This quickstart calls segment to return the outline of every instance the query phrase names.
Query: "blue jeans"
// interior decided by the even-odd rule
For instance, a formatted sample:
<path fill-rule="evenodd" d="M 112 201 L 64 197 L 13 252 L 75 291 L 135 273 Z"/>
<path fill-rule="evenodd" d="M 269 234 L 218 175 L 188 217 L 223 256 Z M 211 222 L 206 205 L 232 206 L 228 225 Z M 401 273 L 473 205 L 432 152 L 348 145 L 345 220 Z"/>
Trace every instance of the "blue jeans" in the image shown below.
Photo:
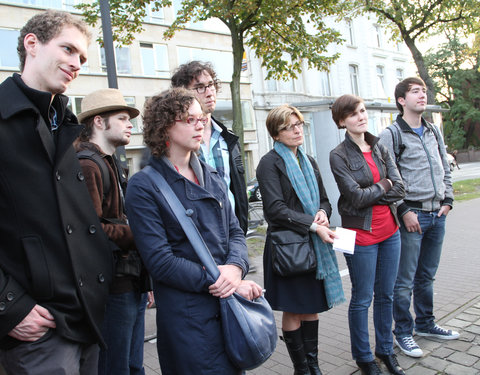
<path fill-rule="evenodd" d="M 422 230 L 422 234 L 415 232 L 408 232 L 402 222 L 401 233 L 402 248 L 399 269 L 394 292 L 394 313 L 395 324 L 394 335 L 400 338 L 413 334 L 414 322 L 410 310 L 411 299 L 413 290 L 413 300 L 415 315 L 415 328 L 421 331 L 428 330 L 434 326 L 433 303 L 433 283 L 440 259 L 445 231 L 445 224 L 446 216 L 437 217 L 438 211 L 429 212 L 415 211 L 418 216 L 418 220 Z"/>
<path fill-rule="evenodd" d="M 102 334 L 107 346 L 107 350 L 100 349 L 99 364 L 99 375 L 144 375 L 143 361 L 145 321 L 145 312 L 147 301 L 147 293 L 128 292 L 127 293 L 111 294 L 108 297 L 104 321 L 102 327 Z"/>
<path fill-rule="evenodd" d="M 352 355 L 354 360 L 361 362 L 369 362 L 374 360 L 369 343 L 368 320 L 368 310 L 374 296 L 374 307 L 373 314 L 375 331 L 376 347 L 375 352 L 388 355 L 393 353 L 392 318 L 393 292 L 400 256 L 400 234 L 398 229 L 391 237 L 377 244 L 365 246 L 356 245 L 353 255 L 345 254 L 352 285 L 352 291 L 348 314 L 349 322 Z"/>

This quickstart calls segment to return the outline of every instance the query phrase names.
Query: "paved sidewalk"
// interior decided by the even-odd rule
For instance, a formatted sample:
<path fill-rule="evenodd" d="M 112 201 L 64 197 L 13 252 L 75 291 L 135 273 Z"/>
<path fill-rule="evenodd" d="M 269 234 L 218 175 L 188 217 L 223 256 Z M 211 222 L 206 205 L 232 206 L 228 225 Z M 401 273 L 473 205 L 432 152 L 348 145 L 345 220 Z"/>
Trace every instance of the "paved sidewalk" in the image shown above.
<path fill-rule="evenodd" d="M 446 341 L 416 337 L 417 342 L 425 354 L 423 358 L 416 359 L 405 356 L 396 349 L 400 363 L 408 375 L 429 375 L 434 374 L 469 375 L 480 374 L 480 232 L 479 227 L 480 199 L 457 203 L 447 218 L 447 230 L 441 262 L 435 282 L 435 313 L 438 323 L 442 326 L 458 330 L 461 335 L 459 340 Z M 339 375 L 360 374 L 354 362 L 351 358 L 347 314 L 348 304 L 346 303 L 320 315 L 319 342 L 319 351 L 320 367 L 325 375 Z M 293 369 L 284 343 L 279 341 L 275 353 L 263 366 L 247 373 L 258 375 L 292 375 Z M 145 342 L 145 363 L 147 375 L 161 374 L 156 353 L 156 345 L 152 342 Z M 350 295 L 350 282 L 343 256 L 338 256 L 340 268 L 343 272 L 343 286 L 348 301 Z M 258 273 L 248 276 L 263 285 L 262 258 L 258 257 L 251 260 L 257 265 Z M 154 311 L 149 311 L 147 319 L 147 331 L 154 331 Z M 370 342 L 374 344 L 372 320 L 370 316 Z M 277 326 L 280 333 L 281 321 L 281 314 L 276 312 Z M 388 373 L 384 367 L 384 374 Z"/>

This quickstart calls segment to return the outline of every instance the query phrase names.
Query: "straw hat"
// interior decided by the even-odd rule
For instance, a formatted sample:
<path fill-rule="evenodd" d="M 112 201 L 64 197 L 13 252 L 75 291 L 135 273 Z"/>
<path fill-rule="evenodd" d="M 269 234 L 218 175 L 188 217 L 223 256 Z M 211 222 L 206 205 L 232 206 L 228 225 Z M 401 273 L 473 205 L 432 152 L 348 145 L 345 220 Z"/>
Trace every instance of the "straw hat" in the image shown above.
<path fill-rule="evenodd" d="M 86 118 L 107 112 L 119 110 L 124 110 L 128 112 L 131 118 L 134 118 L 138 116 L 140 112 L 138 109 L 128 106 L 121 92 L 117 89 L 102 89 L 93 92 L 83 98 L 81 105 L 81 113 L 77 116 L 79 122 L 83 122 Z"/>

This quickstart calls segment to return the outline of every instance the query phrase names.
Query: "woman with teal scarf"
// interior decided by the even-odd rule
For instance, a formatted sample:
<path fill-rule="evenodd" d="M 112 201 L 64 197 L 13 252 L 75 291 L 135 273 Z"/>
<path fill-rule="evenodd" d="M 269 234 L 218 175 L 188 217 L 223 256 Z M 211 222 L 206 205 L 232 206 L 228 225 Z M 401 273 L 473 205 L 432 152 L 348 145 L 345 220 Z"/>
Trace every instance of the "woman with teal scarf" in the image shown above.
<path fill-rule="evenodd" d="M 317 163 L 303 151 L 303 116 L 295 107 L 283 105 L 270 111 L 266 121 L 267 129 L 274 141 L 274 148 L 262 158 L 257 168 L 256 174 L 262 196 L 265 219 L 268 224 L 267 236 L 263 258 L 265 295 L 274 310 L 283 311 L 282 323 L 283 337 L 295 369 L 295 375 L 321 374 L 318 362 L 318 313 L 325 311 L 336 305 L 345 301 L 336 258 L 331 245 L 335 236 L 334 232 L 329 229 L 329 217 L 331 213 L 331 206 L 324 188 Z M 303 234 L 310 233 L 311 242 L 317 259 L 317 270 L 296 276 L 283 277 L 274 273 L 271 256 L 272 250 L 271 233 L 288 229 Z"/>

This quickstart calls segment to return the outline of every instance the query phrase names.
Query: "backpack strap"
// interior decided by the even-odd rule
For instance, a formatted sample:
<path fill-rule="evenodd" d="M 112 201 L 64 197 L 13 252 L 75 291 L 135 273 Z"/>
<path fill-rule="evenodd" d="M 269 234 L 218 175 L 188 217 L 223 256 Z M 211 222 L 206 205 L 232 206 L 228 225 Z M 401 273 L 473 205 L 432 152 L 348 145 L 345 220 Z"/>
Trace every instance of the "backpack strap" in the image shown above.
<path fill-rule="evenodd" d="M 432 130 L 436 138 L 437 144 L 440 152 L 440 144 L 439 139 L 441 136 L 438 131 L 437 127 L 433 124 L 430 124 L 432 128 Z M 440 154 L 441 156 L 441 153 Z"/>
<path fill-rule="evenodd" d="M 401 158 L 401 156 L 405 150 L 406 146 L 403 142 L 401 133 L 400 128 L 399 130 L 397 126 L 393 125 L 386 128 L 390 131 L 390 132 L 392 136 L 393 147 L 395 156 L 395 161 L 398 167 L 399 162 Z M 395 127 L 395 130 L 391 129 Z"/>
<path fill-rule="evenodd" d="M 91 150 L 84 150 L 77 152 L 78 159 L 87 159 L 92 161 L 96 163 L 100 170 L 102 179 L 103 189 L 103 201 L 109 192 L 111 187 L 111 183 L 109 171 L 105 162 L 101 156 L 97 153 Z"/>

